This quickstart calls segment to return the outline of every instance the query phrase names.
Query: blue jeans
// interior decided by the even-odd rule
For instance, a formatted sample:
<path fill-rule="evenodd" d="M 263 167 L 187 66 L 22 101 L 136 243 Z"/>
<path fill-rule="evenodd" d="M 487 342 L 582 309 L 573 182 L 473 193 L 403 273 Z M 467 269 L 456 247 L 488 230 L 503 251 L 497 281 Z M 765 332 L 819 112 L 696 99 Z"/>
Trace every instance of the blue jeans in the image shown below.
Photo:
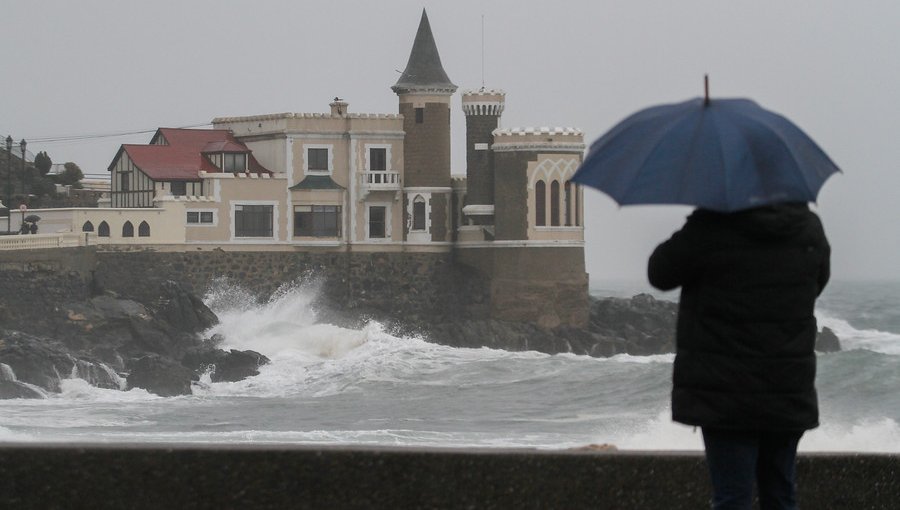
<path fill-rule="evenodd" d="M 796 510 L 795 469 L 797 446 L 803 432 L 783 431 L 749 431 L 714 429 L 703 426 L 702 431 L 714 494 L 712 509 L 718 510 L 750 510 L 753 499 L 754 480 L 758 486 L 760 510 Z"/>

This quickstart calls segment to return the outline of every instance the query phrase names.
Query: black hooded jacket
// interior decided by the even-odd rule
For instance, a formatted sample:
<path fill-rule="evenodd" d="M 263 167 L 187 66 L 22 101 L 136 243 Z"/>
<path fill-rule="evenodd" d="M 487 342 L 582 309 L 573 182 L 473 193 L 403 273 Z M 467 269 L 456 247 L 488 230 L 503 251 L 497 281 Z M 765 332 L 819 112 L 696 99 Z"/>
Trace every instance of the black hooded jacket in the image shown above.
<path fill-rule="evenodd" d="M 817 329 L 813 305 L 829 279 L 830 249 L 818 217 L 804 204 L 781 204 L 725 214 L 699 209 L 690 216 L 682 229 L 656 248 L 649 261 L 648 274 L 651 285 L 666 291 L 681 286 L 672 400 L 673 420 L 690 425 L 747 430 L 805 430 L 818 426 L 818 407 L 814 383 L 816 367 L 814 348 Z"/>

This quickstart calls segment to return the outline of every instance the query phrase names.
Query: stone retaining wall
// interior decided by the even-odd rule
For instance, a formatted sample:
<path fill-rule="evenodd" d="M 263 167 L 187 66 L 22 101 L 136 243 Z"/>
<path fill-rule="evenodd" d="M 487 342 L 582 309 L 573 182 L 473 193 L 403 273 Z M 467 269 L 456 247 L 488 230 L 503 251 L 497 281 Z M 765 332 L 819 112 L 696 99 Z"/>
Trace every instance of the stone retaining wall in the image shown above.
<path fill-rule="evenodd" d="M 705 463 L 700 453 L 604 453 L 567 451 L 317 447 L 305 446 L 236 446 L 132 445 L 98 446 L 0 445 L 0 507 L 22 509 L 81 508 L 178 509 L 211 508 L 272 509 L 518 509 L 664 509 L 668 510 L 708 508 L 710 490 Z M 802 509 L 892 509 L 900 499 L 900 459 L 897 455 L 821 454 L 800 456 L 798 463 L 798 493 Z"/>
<path fill-rule="evenodd" d="M 295 282 L 315 282 L 319 286 L 320 304 L 331 311 L 355 316 L 367 315 L 380 320 L 394 320 L 411 326 L 455 320 L 461 317 L 485 318 L 488 310 L 484 304 L 488 298 L 488 285 L 474 271 L 453 263 L 451 255 L 446 253 L 406 253 L 296 252 L 279 251 L 255 252 L 213 250 L 193 252 L 155 252 L 147 251 L 98 253 L 96 277 L 100 286 L 128 296 L 141 291 L 141 281 L 147 278 L 175 279 L 189 283 L 201 296 L 219 279 L 233 282 L 265 299 L 283 285 Z"/>

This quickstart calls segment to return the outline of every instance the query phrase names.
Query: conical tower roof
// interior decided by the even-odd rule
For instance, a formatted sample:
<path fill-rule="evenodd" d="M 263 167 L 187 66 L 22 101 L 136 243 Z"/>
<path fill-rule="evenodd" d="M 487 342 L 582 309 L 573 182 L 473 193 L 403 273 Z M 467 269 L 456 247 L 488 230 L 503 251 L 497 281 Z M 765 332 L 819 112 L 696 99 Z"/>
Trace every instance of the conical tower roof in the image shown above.
<path fill-rule="evenodd" d="M 423 9 L 422 16 L 407 65 L 398 81 L 391 89 L 398 94 L 414 91 L 442 92 L 451 94 L 456 91 L 457 86 L 451 82 L 442 65 L 425 9 Z"/>

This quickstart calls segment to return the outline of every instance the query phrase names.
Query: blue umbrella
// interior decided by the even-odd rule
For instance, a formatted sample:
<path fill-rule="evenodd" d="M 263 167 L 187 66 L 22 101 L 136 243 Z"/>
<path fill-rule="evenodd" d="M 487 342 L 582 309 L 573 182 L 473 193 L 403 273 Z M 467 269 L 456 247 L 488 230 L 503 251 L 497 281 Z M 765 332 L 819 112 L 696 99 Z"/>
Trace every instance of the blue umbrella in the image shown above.
<path fill-rule="evenodd" d="M 662 105 L 644 109 L 625 119 L 592 144 L 587 156 L 572 181 L 604 191 L 620 204 L 684 204 L 725 212 L 784 202 L 814 202 L 821 187 L 830 175 L 840 170 L 813 140 L 789 120 L 747 99 L 710 99 L 698 98 L 676 104 Z"/>

